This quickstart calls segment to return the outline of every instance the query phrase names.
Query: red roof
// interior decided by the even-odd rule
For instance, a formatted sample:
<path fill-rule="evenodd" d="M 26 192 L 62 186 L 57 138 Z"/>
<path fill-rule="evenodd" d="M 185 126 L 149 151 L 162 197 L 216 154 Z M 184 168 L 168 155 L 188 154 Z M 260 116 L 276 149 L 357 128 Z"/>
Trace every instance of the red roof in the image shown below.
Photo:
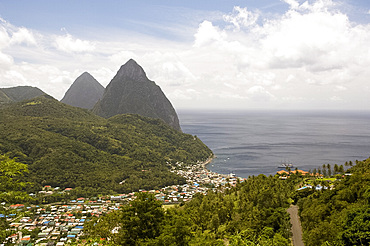
<path fill-rule="evenodd" d="M 24 207 L 24 204 L 16 204 L 14 205 L 9 206 L 13 208 L 20 207 Z"/>

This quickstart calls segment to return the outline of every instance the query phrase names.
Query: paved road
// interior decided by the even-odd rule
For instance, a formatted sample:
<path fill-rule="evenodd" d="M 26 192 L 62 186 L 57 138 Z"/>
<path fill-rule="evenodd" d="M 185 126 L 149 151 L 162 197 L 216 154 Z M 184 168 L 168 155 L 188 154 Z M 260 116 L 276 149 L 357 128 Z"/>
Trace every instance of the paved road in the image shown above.
<path fill-rule="evenodd" d="M 298 214 L 298 206 L 294 205 L 291 205 L 287 210 L 287 211 L 290 215 L 290 221 L 292 225 L 291 231 L 292 233 L 293 241 L 293 245 L 296 246 L 304 246 L 304 244 L 302 238 L 302 230 L 299 217 Z"/>

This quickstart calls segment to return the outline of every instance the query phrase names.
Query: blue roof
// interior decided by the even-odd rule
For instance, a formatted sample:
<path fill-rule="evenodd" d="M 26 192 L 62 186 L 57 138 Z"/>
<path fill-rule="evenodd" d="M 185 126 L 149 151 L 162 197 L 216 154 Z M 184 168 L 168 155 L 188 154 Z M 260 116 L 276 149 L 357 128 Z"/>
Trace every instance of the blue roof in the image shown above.
<path fill-rule="evenodd" d="M 79 229 L 83 229 L 83 226 L 77 226 L 74 228 Z M 81 219 L 80 221 L 82 221 Z"/>
<path fill-rule="evenodd" d="M 75 235 L 67 235 L 67 237 L 74 238 L 77 236 Z"/>
<path fill-rule="evenodd" d="M 4 215 L 4 214 L 0 214 L 0 218 L 6 217 Z"/>

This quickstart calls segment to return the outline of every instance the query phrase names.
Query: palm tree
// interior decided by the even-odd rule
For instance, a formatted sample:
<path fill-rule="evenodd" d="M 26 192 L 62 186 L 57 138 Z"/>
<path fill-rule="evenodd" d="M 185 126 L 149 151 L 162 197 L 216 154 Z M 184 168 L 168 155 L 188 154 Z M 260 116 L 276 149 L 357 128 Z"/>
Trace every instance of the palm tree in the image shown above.
<path fill-rule="evenodd" d="M 338 170 L 339 172 L 339 173 L 343 174 L 344 173 L 344 169 L 343 165 L 340 165 Z"/>
<path fill-rule="evenodd" d="M 326 178 L 327 174 L 326 166 L 324 163 L 322 166 L 323 177 L 324 175 Z"/>
<path fill-rule="evenodd" d="M 334 175 L 338 173 L 339 171 L 339 169 L 338 164 L 335 164 L 334 167 Z"/>

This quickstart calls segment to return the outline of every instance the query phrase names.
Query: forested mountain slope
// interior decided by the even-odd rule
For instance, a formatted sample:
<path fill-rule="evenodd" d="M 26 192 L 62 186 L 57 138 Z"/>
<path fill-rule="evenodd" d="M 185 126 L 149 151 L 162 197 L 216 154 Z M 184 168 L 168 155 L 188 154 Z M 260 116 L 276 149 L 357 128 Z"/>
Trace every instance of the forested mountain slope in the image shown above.
<path fill-rule="evenodd" d="M 17 157 L 19 162 L 28 163 L 30 172 L 26 178 L 38 185 L 48 185 L 64 187 L 82 187 L 96 192 L 105 191 L 125 192 L 136 190 L 140 188 L 148 189 L 185 182 L 183 178 L 169 172 L 167 162 L 175 163 L 180 162 L 193 163 L 199 160 L 205 160 L 212 154 L 211 150 L 195 137 L 175 130 L 158 119 L 153 119 L 135 115 L 118 115 L 109 119 L 102 118 L 91 113 L 87 110 L 73 107 L 59 102 L 47 96 L 42 96 L 31 100 L 9 105 L 0 109 L 0 153 L 6 153 L 11 157 Z"/>

